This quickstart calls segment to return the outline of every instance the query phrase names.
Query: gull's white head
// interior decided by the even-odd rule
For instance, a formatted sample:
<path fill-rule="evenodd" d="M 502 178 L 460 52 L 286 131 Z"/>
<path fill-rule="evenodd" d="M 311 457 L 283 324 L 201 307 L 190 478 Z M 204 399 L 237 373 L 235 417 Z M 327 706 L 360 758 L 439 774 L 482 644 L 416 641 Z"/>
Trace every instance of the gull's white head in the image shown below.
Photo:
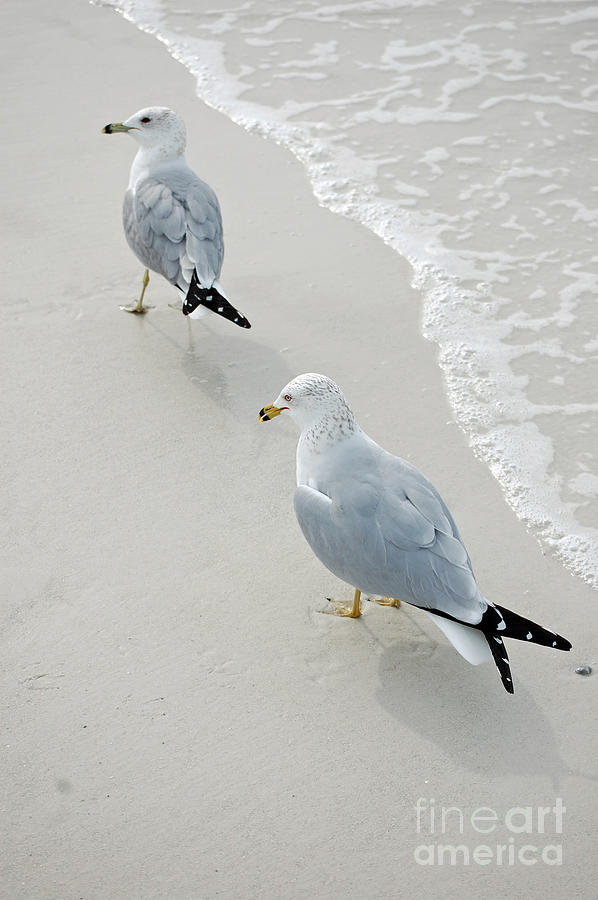
<path fill-rule="evenodd" d="M 353 414 L 339 386 L 328 377 L 314 373 L 308 373 L 296 377 L 285 386 L 273 404 L 262 409 L 259 414 L 260 421 L 268 421 L 283 413 L 288 413 L 296 422 L 302 431 L 325 425 L 327 431 L 338 428 L 341 433 L 345 434 L 354 431 L 356 426 Z"/>
<path fill-rule="evenodd" d="M 109 134 L 122 132 L 128 134 L 136 140 L 143 148 L 164 150 L 166 155 L 170 158 L 180 155 L 184 152 L 186 143 L 186 130 L 183 120 L 171 109 L 164 107 L 150 107 L 139 110 L 122 123 L 110 123 L 103 128 L 103 133 Z"/>

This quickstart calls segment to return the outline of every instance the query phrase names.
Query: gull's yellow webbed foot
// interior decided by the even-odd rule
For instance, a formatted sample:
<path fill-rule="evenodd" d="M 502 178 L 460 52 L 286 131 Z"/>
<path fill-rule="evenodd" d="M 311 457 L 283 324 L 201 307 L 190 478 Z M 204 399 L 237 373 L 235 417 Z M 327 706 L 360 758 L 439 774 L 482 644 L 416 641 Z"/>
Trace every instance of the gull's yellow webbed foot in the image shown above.
<path fill-rule="evenodd" d="M 127 312 L 135 314 L 144 314 L 153 307 L 143 305 L 143 300 L 149 281 L 149 270 L 145 269 L 142 281 L 142 290 L 138 303 L 130 306 L 121 306 L 120 309 Z"/>
<path fill-rule="evenodd" d="M 381 606 L 394 607 L 398 608 L 401 604 L 400 600 L 396 598 L 386 597 L 382 597 L 378 598 L 369 598 Z"/>
<path fill-rule="evenodd" d="M 341 604 L 341 602 L 329 599 L 329 601 L 333 607 L 331 614 L 343 617 L 357 618 L 361 616 L 361 601 L 360 603 L 361 594 L 360 590 L 355 589 L 354 598 L 352 607 L 347 607 Z"/>

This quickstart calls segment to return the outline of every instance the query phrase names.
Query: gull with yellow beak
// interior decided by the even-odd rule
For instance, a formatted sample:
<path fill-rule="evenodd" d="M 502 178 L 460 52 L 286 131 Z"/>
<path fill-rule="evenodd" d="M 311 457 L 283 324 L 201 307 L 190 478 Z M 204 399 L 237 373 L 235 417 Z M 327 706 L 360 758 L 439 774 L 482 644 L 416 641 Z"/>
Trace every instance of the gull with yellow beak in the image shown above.
<path fill-rule="evenodd" d="M 361 613 L 361 592 L 375 597 L 398 598 L 427 612 L 466 661 L 476 665 L 493 657 L 506 691 L 513 693 L 511 669 L 503 638 L 512 638 L 562 650 L 572 649 L 568 640 L 485 598 L 478 588 L 470 560 L 448 507 L 432 484 L 410 463 L 385 451 L 360 428 L 339 386 L 325 376 L 311 373 L 299 376 L 287 384 L 273 404 L 260 410 L 259 418 L 263 423 L 283 414 L 291 415 L 301 430 L 297 451 L 297 486 L 294 498 L 295 511 L 302 531 L 315 554 L 329 570 L 355 588 L 353 607 L 336 609 L 337 614 L 357 618 Z"/>
<path fill-rule="evenodd" d="M 173 110 L 163 107 L 150 107 L 138 111 L 124 122 L 107 124 L 103 129 L 104 134 L 127 133 L 140 145 L 132 166 L 123 207 L 123 225 L 128 244 L 145 267 L 141 296 L 136 304 L 122 308 L 129 313 L 144 314 L 148 308 L 143 302 L 148 283 L 150 269 L 160 274 L 184 294 L 183 314 L 197 319 L 214 312 L 243 328 L 250 328 L 250 322 L 227 300 L 219 281 L 224 252 L 222 222 L 218 200 L 213 190 L 194 173 L 185 160 L 186 132 L 184 122 Z"/>

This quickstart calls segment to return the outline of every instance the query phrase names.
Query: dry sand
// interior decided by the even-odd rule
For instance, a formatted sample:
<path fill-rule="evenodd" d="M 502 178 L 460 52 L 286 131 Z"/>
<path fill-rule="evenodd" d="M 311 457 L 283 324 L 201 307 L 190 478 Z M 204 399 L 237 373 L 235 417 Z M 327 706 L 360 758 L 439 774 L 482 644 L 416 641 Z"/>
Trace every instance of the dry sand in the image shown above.
<path fill-rule="evenodd" d="M 2 897 L 8 900 L 282 899 L 595 897 L 596 680 L 573 673 L 579 662 L 596 662 L 596 594 L 541 551 L 506 505 L 499 488 L 452 421 L 432 346 L 421 339 L 408 266 L 361 227 L 317 207 L 300 165 L 279 147 L 239 129 L 195 98 L 193 80 L 160 44 L 109 10 L 71 1 L 12 0 L 5 7 L 4 206 L 2 243 L 7 262 L 1 293 L 5 436 L 3 610 Z M 426 616 L 404 606 L 399 612 L 370 605 L 358 622 L 322 615 L 326 597 L 351 593 L 311 556 L 292 511 L 296 433 L 290 420 L 259 425 L 256 412 L 301 371 L 323 371 L 342 384 L 363 426 L 383 445 L 417 463 L 443 492 L 459 523 L 486 595 L 563 633 L 575 643 L 570 655 L 510 642 L 517 694 L 508 697 L 492 664 L 475 669 L 462 660 Z M 103 137 L 101 127 L 148 104 L 173 105 L 188 122 L 190 163 L 220 194 L 227 247 L 222 283 L 254 325 L 246 333 L 223 321 L 190 324 L 168 306 L 174 291 L 156 275 L 150 284 L 151 313 L 140 320 L 118 310 L 137 295 L 142 270 L 125 245 L 119 209 L 135 147 L 125 136 Z M 563 864 L 417 865 L 416 847 L 438 842 L 478 847 L 562 844 Z M 490 806 L 501 820 L 491 834 L 481 834 L 453 813 L 444 834 L 415 831 L 417 798 L 464 811 Z M 552 806 L 560 796 L 566 808 L 561 835 L 551 813 L 544 834 L 514 834 L 502 821 L 512 807 Z"/>

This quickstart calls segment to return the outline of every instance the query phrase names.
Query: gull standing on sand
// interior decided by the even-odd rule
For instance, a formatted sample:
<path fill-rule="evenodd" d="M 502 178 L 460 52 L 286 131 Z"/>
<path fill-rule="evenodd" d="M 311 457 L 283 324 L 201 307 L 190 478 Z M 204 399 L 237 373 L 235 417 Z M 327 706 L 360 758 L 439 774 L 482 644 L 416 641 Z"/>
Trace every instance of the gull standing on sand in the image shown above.
<path fill-rule="evenodd" d="M 289 382 L 272 405 L 263 408 L 258 415 L 263 423 L 287 411 L 302 430 L 297 447 L 297 487 L 294 498 L 295 511 L 303 533 L 315 554 L 330 571 L 356 588 L 352 608 L 336 607 L 335 614 L 357 618 L 361 613 L 360 598 L 362 591 L 386 605 L 398 606 L 402 600 L 427 612 L 466 661 L 476 665 L 493 657 L 506 690 L 513 693 L 510 665 L 503 638 L 508 637 L 568 651 L 572 645 L 562 637 L 486 599 L 479 591 L 468 555 L 451 514 L 436 489 L 414 466 L 382 449 L 359 426 L 340 388 L 326 376 L 306 373 Z"/>
<path fill-rule="evenodd" d="M 142 303 L 149 280 L 149 269 L 159 273 L 185 294 L 182 312 L 192 318 L 200 318 L 212 311 L 244 328 L 250 328 L 250 322 L 226 300 L 219 280 L 224 252 L 221 213 L 215 192 L 193 172 L 185 160 L 186 130 L 183 120 L 171 109 L 163 107 L 148 107 L 137 112 L 124 122 L 107 124 L 102 133 L 127 133 L 141 145 L 133 162 L 123 207 L 123 225 L 128 244 L 145 267 L 141 295 L 136 305 L 122 308 L 128 312 L 142 314 L 149 309 Z"/>

